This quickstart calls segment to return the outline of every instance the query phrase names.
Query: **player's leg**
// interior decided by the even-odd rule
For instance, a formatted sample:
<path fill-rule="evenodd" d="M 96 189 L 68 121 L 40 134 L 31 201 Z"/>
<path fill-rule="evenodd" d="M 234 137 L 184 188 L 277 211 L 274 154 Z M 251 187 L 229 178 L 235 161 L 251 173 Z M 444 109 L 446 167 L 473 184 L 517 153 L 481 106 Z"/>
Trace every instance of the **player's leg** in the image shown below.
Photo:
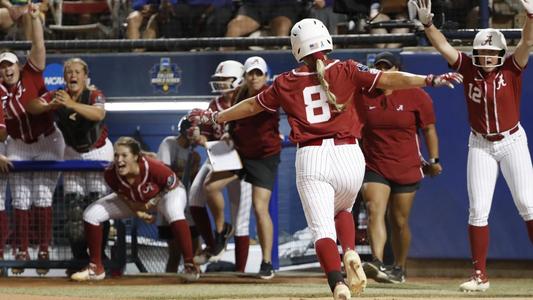
<path fill-rule="evenodd" d="M 508 185 L 513 197 L 514 202 L 520 215 L 526 224 L 530 240 L 533 244 L 533 186 L 530 179 L 533 178 L 533 169 L 525 132 L 521 128 L 520 131 L 505 139 L 512 139 L 507 147 L 505 155 L 500 162 L 502 173 Z"/>
<path fill-rule="evenodd" d="M 364 183 L 362 192 L 365 203 L 368 216 L 368 227 L 367 229 L 369 237 L 373 260 L 363 265 L 365 273 L 367 276 L 379 282 L 383 282 L 388 281 L 388 277 L 385 266 L 383 263 L 383 257 L 384 249 L 387 239 L 387 231 L 385 217 L 389 201 L 390 193 L 390 182 L 382 176 L 377 173 L 367 169 L 365 175 Z"/>
<path fill-rule="evenodd" d="M 194 259 L 197 264 L 203 264 L 207 262 L 211 255 L 210 251 L 214 248 L 215 244 L 211 225 L 206 205 L 206 201 L 207 201 L 204 188 L 204 181 L 210 171 L 211 173 L 211 165 L 207 162 L 205 162 L 200 169 L 194 179 L 189 192 L 189 208 L 191 216 L 200 235 L 206 244 L 206 249 Z"/>
<path fill-rule="evenodd" d="M 9 235 L 9 219 L 6 210 L 5 202 L 6 198 L 7 178 L 7 174 L 0 174 L 0 260 L 3 260 L 4 254 L 4 250 L 5 244 Z M 0 276 L 2 275 L 0 272 Z"/>
<path fill-rule="evenodd" d="M 183 255 L 185 269 L 184 274 L 185 279 L 192 281 L 199 278 L 199 270 L 193 261 L 193 248 L 190 230 L 184 213 L 187 201 L 187 197 L 185 189 L 183 187 L 179 187 L 166 193 L 158 204 L 158 210 L 169 223 L 174 239 L 176 239 Z"/>
<path fill-rule="evenodd" d="M 358 254 L 355 250 L 355 243 L 356 235 L 355 226 L 351 212 L 354 203 L 363 181 L 365 166 L 365 160 L 361 150 L 358 145 L 344 145 L 336 146 L 330 144 L 332 157 L 329 166 L 334 174 L 330 179 L 333 184 L 335 192 L 334 206 L 335 216 L 335 226 L 337 237 L 343 249 L 343 261 L 347 276 L 347 282 L 350 289 L 353 293 L 358 294 L 362 292 L 366 287 L 367 279 L 362 268 L 362 264 Z"/>
<path fill-rule="evenodd" d="M 252 203 L 252 185 L 244 180 L 239 180 L 230 183 L 227 187 L 228 195 L 231 207 L 232 218 L 235 229 L 235 234 L 234 238 L 235 244 L 235 263 L 237 272 L 243 272 L 245 271 L 249 248 L 249 228 L 250 214 Z"/>
<path fill-rule="evenodd" d="M 101 280 L 105 278 L 105 273 L 103 265 L 101 252 L 103 235 L 103 229 L 101 223 L 112 219 L 120 219 L 133 216 L 133 212 L 123 201 L 118 198 L 117 194 L 113 193 L 94 202 L 86 208 L 83 215 L 85 239 L 89 249 L 90 263 L 86 269 L 72 275 L 71 279 L 78 281 L 97 280 Z"/>
<path fill-rule="evenodd" d="M 469 145 L 468 159 L 467 164 L 467 184 L 469 199 L 469 213 L 468 228 L 474 273 L 472 279 L 464 283 L 460 287 L 461 290 L 470 291 L 487 290 L 488 286 L 488 281 L 486 271 L 486 260 L 489 244 L 489 235 L 488 218 L 495 186 L 498 174 L 498 163 L 489 152 L 493 143 L 471 134 Z"/>
<path fill-rule="evenodd" d="M 308 147 L 299 148 L 296 153 L 296 183 L 298 191 L 307 223 L 313 235 L 315 248 L 318 260 L 327 277 L 330 288 L 332 292 L 340 285 L 345 284 L 343 276 L 341 272 L 341 261 L 336 242 L 337 238 L 334 220 L 334 204 L 335 190 L 329 183 L 322 181 L 322 174 L 329 174 L 328 160 L 321 147 L 316 147 L 312 146 Z"/>
<path fill-rule="evenodd" d="M 389 218 L 391 226 L 391 243 L 394 256 L 394 268 L 391 270 L 389 278 L 394 283 L 403 283 L 405 280 L 405 276 L 406 262 L 411 240 L 411 233 L 409 225 L 409 218 L 415 195 L 418 188 L 418 184 L 412 185 L 393 185 L 393 189 L 389 209 Z"/>

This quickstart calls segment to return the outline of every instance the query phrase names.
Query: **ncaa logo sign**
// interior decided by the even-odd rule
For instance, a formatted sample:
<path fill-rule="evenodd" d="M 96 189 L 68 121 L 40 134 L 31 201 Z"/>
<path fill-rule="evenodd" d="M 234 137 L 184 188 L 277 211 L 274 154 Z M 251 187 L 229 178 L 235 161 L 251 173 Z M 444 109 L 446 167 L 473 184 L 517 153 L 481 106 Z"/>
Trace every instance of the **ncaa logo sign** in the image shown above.
<path fill-rule="evenodd" d="M 47 65 L 44 71 L 44 79 L 46 88 L 50 91 L 64 88 L 63 67 L 63 65 L 61 64 L 54 63 L 52 64 Z"/>

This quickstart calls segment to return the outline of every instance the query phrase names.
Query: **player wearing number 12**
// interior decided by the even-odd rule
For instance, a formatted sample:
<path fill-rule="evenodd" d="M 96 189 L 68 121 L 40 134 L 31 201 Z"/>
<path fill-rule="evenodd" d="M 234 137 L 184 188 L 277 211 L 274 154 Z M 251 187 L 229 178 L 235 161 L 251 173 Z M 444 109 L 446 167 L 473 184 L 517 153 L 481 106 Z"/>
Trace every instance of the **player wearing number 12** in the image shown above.
<path fill-rule="evenodd" d="M 296 183 L 308 225 L 313 232 L 316 252 L 320 263 L 326 274 L 334 299 L 351 299 L 351 293 L 361 293 L 366 286 L 366 278 L 362 269 L 360 259 L 355 250 L 355 230 L 351 209 L 362 183 L 365 166 L 365 161 L 356 139 L 360 137 L 360 124 L 353 101 L 361 101 L 356 97 L 363 87 L 371 92 L 374 88 L 389 89 L 431 86 L 453 86 L 452 81 L 461 82 L 461 76 L 453 72 L 438 76 L 421 76 L 399 72 L 381 72 L 351 60 L 343 61 L 328 59 L 325 54 L 333 49 L 332 39 L 325 26 L 318 19 L 304 19 L 294 25 L 291 31 L 292 52 L 297 61 L 306 63 L 294 70 L 279 75 L 270 87 L 256 96 L 249 98 L 226 110 L 216 113 L 200 110 L 193 111 L 192 116 L 203 122 L 213 121 L 219 123 L 248 117 L 264 111 L 275 112 L 280 106 L 286 112 L 291 129 L 290 139 L 299 146 L 296 155 Z M 343 259 L 348 279 L 345 283 L 341 270 L 341 262 L 336 242 L 338 238 L 344 253 Z"/>

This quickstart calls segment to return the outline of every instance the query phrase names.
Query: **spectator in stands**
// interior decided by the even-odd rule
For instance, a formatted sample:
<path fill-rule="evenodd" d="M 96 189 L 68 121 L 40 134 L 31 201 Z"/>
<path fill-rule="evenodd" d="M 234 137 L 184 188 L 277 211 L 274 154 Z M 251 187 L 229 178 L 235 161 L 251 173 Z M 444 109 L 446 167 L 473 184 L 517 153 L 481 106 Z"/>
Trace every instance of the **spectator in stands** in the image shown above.
<path fill-rule="evenodd" d="M 0 30 L 6 32 L 16 24 L 18 24 L 21 32 L 15 32 L 15 37 L 21 36 L 27 40 L 31 40 L 32 28 L 31 17 L 27 14 L 28 8 L 27 1 L 18 1 L 0 0 Z M 48 9 L 48 1 L 45 0 L 40 3 L 34 4 L 38 6 L 40 12 L 39 16 L 43 25 Z"/>
<path fill-rule="evenodd" d="M 230 238 L 234 233 L 235 247 L 235 271 L 244 273 L 247 261 L 249 246 L 249 230 L 250 212 L 252 203 L 251 196 L 251 185 L 247 182 L 235 179 L 227 184 L 226 188 L 231 208 L 231 224 L 225 223 L 224 214 L 224 200 L 222 194 L 216 193 L 213 202 L 208 202 L 204 187 L 205 183 L 220 175 L 214 171 L 210 161 L 206 159 L 192 185 L 189 200 L 191 214 L 200 233 L 206 244 L 206 248 L 194 258 L 196 264 L 204 264 L 208 262 L 217 262 L 221 257 Z M 212 92 L 220 94 L 209 103 L 209 108 L 213 111 L 219 111 L 230 107 L 235 96 L 235 92 L 244 80 L 244 67 L 239 61 L 227 60 L 219 63 L 212 77 L 213 81 L 210 82 Z M 200 144 L 206 146 L 207 141 L 219 141 L 223 135 L 224 131 L 222 126 L 211 124 L 201 124 Z M 206 203 L 211 209 L 215 223 L 215 232 L 213 233 L 207 210 Z"/>
<path fill-rule="evenodd" d="M 187 200 L 185 188 L 172 170 L 158 160 L 148 156 L 143 153 L 139 142 L 129 137 L 121 137 L 114 144 L 114 162 L 104 171 L 104 177 L 108 185 L 114 192 L 94 202 L 83 213 L 86 240 L 89 248 L 90 262 L 85 269 L 72 275 L 71 279 L 78 281 L 86 281 L 103 280 L 105 276 L 101 255 L 102 228 L 101 223 L 111 219 L 121 219 L 136 216 L 152 224 L 155 220 L 151 212 L 156 210 L 169 222 L 174 237 L 179 240 L 179 244 L 184 257 L 185 266 L 183 275 L 186 280 L 192 281 L 199 279 L 199 269 L 194 265 L 191 235 L 184 213 Z"/>
<path fill-rule="evenodd" d="M 407 20 L 407 0 L 374 0 L 370 7 L 369 18 L 370 22 L 374 23 L 387 21 L 394 20 Z M 374 28 L 370 30 L 371 34 L 403 33 L 409 32 L 409 28 L 395 28 L 389 31 L 387 29 L 379 28 Z M 402 44 L 390 43 L 388 44 L 377 44 L 376 47 L 381 48 L 396 48 L 401 47 Z"/>
<path fill-rule="evenodd" d="M 222 188 L 239 177 L 252 184 L 252 200 L 257 223 L 258 235 L 262 253 L 262 261 L 259 273 L 259 277 L 263 279 L 270 279 L 274 277 L 273 267 L 271 261 L 271 257 L 273 238 L 273 227 L 269 211 L 269 203 L 280 160 L 281 142 L 279 131 L 279 113 L 263 112 L 251 117 L 235 121 L 229 124 L 229 132 L 243 164 L 243 169 L 237 172 L 217 172 L 215 176 L 208 178 L 205 184 L 208 201 L 218 208 L 223 207 L 223 198 L 221 192 Z M 234 105 L 245 99 L 252 97 L 267 89 L 268 67 L 263 58 L 255 56 L 247 59 L 245 63 L 245 83 L 238 91 L 235 97 Z"/>
<path fill-rule="evenodd" d="M 11 160 L 62 160 L 65 145 L 61 131 L 56 130 L 51 109 L 58 106 L 58 103 L 43 106 L 39 97 L 46 91 L 44 83 L 43 72 L 46 62 L 46 52 L 43 35 L 43 27 L 38 6 L 30 2 L 27 14 L 31 15 L 32 31 L 31 47 L 26 63 L 20 67 L 18 58 L 13 52 L 4 52 L 0 54 L 0 96 L 3 100 L 8 136 L 6 149 L 7 157 Z M 49 255 L 48 248 L 52 238 L 52 203 L 54 190 L 59 176 L 59 172 L 30 172 L 14 173 L 10 175 L 10 180 L 15 220 L 16 260 L 28 260 L 30 207 L 33 205 L 38 232 L 39 251 L 38 260 L 48 260 Z M 24 269 L 14 267 L 11 271 L 15 274 L 23 273 Z"/>
<path fill-rule="evenodd" d="M 137 0 L 133 2 L 132 7 L 133 11 L 128 15 L 126 21 L 127 26 L 126 39 L 137 39 L 141 38 L 148 39 L 153 39 L 157 37 L 157 21 L 150 22 L 151 18 L 156 16 L 159 8 L 159 0 Z"/>
<path fill-rule="evenodd" d="M 9 159 L 5 155 L 5 141 L 7 138 L 7 132 L 3 115 L 3 111 L 0 107 L 0 176 L 0 260 L 3 260 L 4 256 L 4 247 L 6 242 L 9 235 L 9 220 L 6 211 L 5 201 L 6 199 L 7 177 L 7 173 L 13 166 Z M 3 268 L 0 272 L 0 276 L 4 275 Z"/>
<path fill-rule="evenodd" d="M 198 172 L 201 157 L 198 152 L 194 150 L 200 134 L 199 128 L 194 126 L 188 121 L 185 115 L 178 124 L 179 136 L 170 136 L 163 139 L 158 149 L 157 158 L 170 168 L 178 177 L 184 185 L 188 194 L 190 184 Z M 173 237 L 169 224 L 160 218 L 159 219 L 158 230 L 160 238 L 167 240 L 169 257 L 167 261 L 166 272 L 172 273 L 176 273 L 181 259 L 181 253 L 178 240 Z M 196 253 L 196 249 L 198 245 L 198 234 L 191 217 L 186 212 L 186 216 L 192 236 L 193 244 L 193 252 Z"/>
<path fill-rule="evenodd" d="M 435 176 L 441 174 L 442 168 L 439 162 L 438 140 L 435 124 L 435 116 L 431 99 L 428 94 L 419 88 L 398 90 L 379 89 L 373 92 L 363 91 L 360 111 L 365 124 L 362 131 L 362 147 L 366 162 L 364 182 L 362 191 L 368 214 L 368 230 L 371 248 L 374 260 L 363 265 L 366 275 L 380 282 L 403 283 L 406 277 L 406 263 L 411 237 L 409 225 L 409 216 L 416 192 L 423 177 L 421 158 L 417 133 L 422 130 L 430 158 L 427 167 L 428 175 Z M 401 59 L 390 52 L 382 52 L 376 56 L 375 68 L 384 71 L 401 71 Z M 391 241 L 395 264 L 391 270 L 384 267 L 383 260 L 384 249 L 387 238 L 386 219 L 387 211 L 391 227 Z"/>
<path fill-rule="evenodd" d="M 64 72 L 65 90 L 49 91 L 41 97 L 47 104 L 53 102 L 60 106 L 55 111 L 57 125 L 63 134 L 66 145 L 64 152 L 64 160 L 94 160 L 111 162 L 113 158 L 113 147 L 111 142 L 108 138 L 108 131 L 103 121 L 105 117 L 105 97 L 102 92 L 93 86 L 88 85 L 89 68 L 85 61 L 79 58 L 70 58 L 64 64 Z M 65 227 L 74 259 L 80 260 L 89 258 L 86 251 L 87 247 L 84 240 L 82 214 L 87 205 L 107 194 L 107 188 L 100 172 L 63 172 L 63 183 L 66 219 Z M 104 238 L 104 249 L 106 240 L 108 239 Z"/>
<path fill-rule="evenodd" d="M 338 30 L 337 26 L 339 22 L 346 20 L 346 15 L 338 14 L 333 11 L 333 0 L 310 0 L 311 5 L 310 10 L 308 16 L 311 18 L 315 18 L 321 20 L 331 34 L 337 34 Z"/>
<path fill-rule="evenodd" d="M 300 1 L 294 0 L 245 0 L 239 10 L 236 17 L 231 20 L 227 26 L 226 37 L 237 37 L 246 36 L 264 26 L 269 26 L 270 35 L 275 36 L 288 36 L 292 24 L 296 22 L 302 12 L 302 7 Z M 223 48 L 230 51 L 233 48 Z"/>

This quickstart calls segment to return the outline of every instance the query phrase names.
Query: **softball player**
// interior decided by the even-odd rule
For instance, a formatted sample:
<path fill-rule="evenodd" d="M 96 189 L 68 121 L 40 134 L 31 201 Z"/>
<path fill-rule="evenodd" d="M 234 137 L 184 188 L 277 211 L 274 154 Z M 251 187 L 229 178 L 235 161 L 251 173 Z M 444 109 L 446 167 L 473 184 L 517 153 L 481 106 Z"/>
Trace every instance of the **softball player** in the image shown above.
<path fill-rule="evenodd" d="M 9 219 L 7 214 L 5 210 L 6 190 L 7 186 L 7 172 L 9 172 L 9 169 L 13 167 L 10 161 L 5 155 L 5 141 L 7 137 L 7 132 L 3 115 L 3 111 L 0 107 L 0 260 L 3 260 L 4 255 L 4 247 L 7 239 L 9 235 Z M 0 272 L 0 277 L 2 274 L 0 270 Z"/>
<path fill-rule="evenodd" d="M 11 160 L 62 160 L 65 145 L 63 137 L 60 131 L 55 128 L 51 111 L 55 105 L 41 105 L 39 96 L 46 92 L 43 75 L 46 57 L 43 35 L 43 26 L 39 17 L 38 7 L 30 2 L 28 11 L 32 20 L 32 46 L 25 65 L 21 68 L 17 56 L 11 52 L 4 52 L 0 54 L 0 76 L 2 80 L 0 87 L 0 93 L 9 136 L 7 140 L 6 151 L 7 157 Z M 35 222 L 38 228 L 39 260 L 48 260 L 48 249 L 52 236 L 52 202 L 53 194 L 60 172 L 41 172 L 27 173 L 14 173 L 10 175 L 10 179 L 15 219 L 16 260 L 28 260 L 30 209 L 32 205 L 36 218 Z M 23 269 L 13 267 L 12 272 L 16 274 L 23 273 Z"/>
<path fill-rule="evenodd" d="M 194 178 L 198 172 L 200 160 L 200 156 L 198 152 L 194 150 L 199 134 L 199 128 L 193 128 L 185 115 L 180 120 L 178 126 L 179 136 L 169 136 L 163 139 L 159 147 L 157 154 L 157 158 L 170 168 L 177 175 L 179 180 L 184 184 L 186 191 L 192 178 Z M 158 226 L 159 238 L 167 240 L 169 257 L 167 263 L 165 271 L 168 273 L 176 273 L 181 259 L 181 254 L 178 241 L 172 236 L 169 224 L 160 218 L 158 218 Z M 186 208 L 186 216 L 192 236 L 193 248 L 193 253 L 195 253 L 197 248 L 198 236 L 196 228 L 189 213 Z"/>
<path fill-rule="evenodd" d="M 104 177 L 108 185 L 115 192 L 94 202 L 85 210 L 83 215 L 86 241 L 89 247 L 90 263 L 85 269 L 72 275 L 71 280 L 80 281 L 102 280 L 106 277 L 101 257 L 102 229 L 100 223 L 112 219 L 120 219 L 135 216 L 141 217 L 148 222 L 155 221 L 153 216 L 147 213 L 155 209 L 169 222 L 173 235 L 179 242 L 185 263 L 184 279 L 191 281 L 199 278 L 199 270 L 193 262 L 192 242 L 189 227 L 185 218 L 184 212 L 187 200 L 185 188 L 173 171 L 158 160 L 145 156 L 141 151 L 140 144 L 132 138 L 126 137 L 121 137 L 114 144 L 114 163 L 104 171 Z"/>
<path fill-rule="evenodd" d="M 244 272 L 248 256 L 249 242 L 249 227 L 250 211 L 252 203 L 251 198 L 251 185 L 244 181 L 235 180 L 229 183 L 226 187 L 231 207 L 232 224 L 224 223 L 223 206 L 222 198 L 222 207 L 214 210 L 219 213 L 215 216 L 216 230 L 213 237 L 211 226 L 206 207 L 207 199 L 204 186 L 206 179 L 214 176 L 211 163 L 207 159 L 202 166 L 192 185 L 189 197 L 191 214 L 199 231 L 207 246 L 202 253 L 195 257 L 195 263 L 200 264 L 219 261 L 230 238 L 234 233 L 236 271 Z M 233 60 L 228 60 L 220 63 L 217 67 L 210 83 L 213 93 L 222 94 L 210 102 L 209 107 L 213 112 L 225 109 L 231 106 L 236 90 L 243 81 L 244 67 L 241 63 Z M 224 131 L 221 125 L 201 124 L 200 145 L 208 141 L 219 140 L 222 136 Z"/>
<path fill-rule="evenodd" d="M 359 100 L 358 95 L 362 88 L 372 92 L 375 88 L 388 89 L 433 86 L 453 86 L 452 82 L 461 82 L 461 76 L 455 73 L 449 73 L 437 76 L 422 76 L 399 72 L 381 72 L 351 60 L 342 62 L 328 59 L 325 54 L 333 49 L 332 39 L 325 26 L 317 19 L 303 19 L 292 27 L 290 36 L 293 54 L 298 62 L 305 62 L 303 66 L 282 74 L 276 78 L 272 86 L 255 97 L 249 98 L 230 108 L 219 113 L 206 110 L 193 110 L 191 116 L 201 122 L 224 122 L 249 117 L 264 111 L 276 113 L 280 105 L 286 113 L 292 129 L 290 139 L 298 145 L 296 157 L 296 181 L 307 222 L 314 235 L 316 252 L 320 263 L 326 274 L 335 299 L 349 299 L 352 293 L 361 293 L 366 285 L 366 278 L 361 266 L 361 261 L 355 250 L 355 230 L 351 210 L 363 180 L 365 161 L 357 142 L 361 126 L 354 106 L 350 101 L 355 94 L 355 100 Z M 345 283 L 341 271 L 341 262 L 336 243 L 338 238 L 344 252 L 343 259 L 349 281 Z"/>
<path fill-rule="evenodd" d="M 113 157 L 113 147 L 111 142 L 108 138 L 107 128 L 103 123 L 105 116 L 105 97 L 102 92 L 89 84 L 88 80 L 89 70 L 88 66 L 81 58 L 71 58 L 64 63 L 64 70 L 65 90 L 50 91 L 40 97 L 47 103 L 54 103 L 61 106 L 54 111 L 58 126 L 64 137 L 66 145 L 64 152 L 64 160 L 89 160 L 112 161 Z M 103 178 L 101 172 L 63 172 L 64 199 L 66 208 L 66 230 L 74 259 L 84 259 L 88 258 L 86 250 L 87 246 L 84 240 L 82 214 L 87 205 L 107 194 L 107 187 Z"/>
<path fill-rule="evenodd" d="M 365 274 L 379 282 L 400 283 L 405 281 L 405 268 L 411 237 L 408 221 L 414 198 L 423 177 L 421 157 L 419 146 L 418 130 L 423 132 L 430 159 L 428 170 L 431 176 L 439 175 L 442 169 L 438 159 L 438 140 L 435 124 L 435 116 L 431 99 L 428 94 L 419 88 L 399 90 L 378 90 L 363 94 L 360 111 L 365 124 L 362 131 L 363 145 L 362 149 L 366 162 L 366 166 L 363 189 L 363 194 L 368 214 L 368 229 L 370 237 L 370 244 L 374 261 L 362 264 Z M 389 52 L 382 52 L 376 56 L 375 67 L 380 70 L 399 71 L 401 66 L 400 59 Z M 393 268 L 389 271 L 383 264 L 383 253 L 387 236 L 385 217 L 388 210 L 391 227 L 391 241 L 395 260 Z"/>
<path fill-rule="evenodd" d="M 467 168 L 467 182 L 469 198 L 469 233 L 473 264 L 473 274 L 470 280 L 460 285 L 460 291 L 486 291 L 490 286 L 486 270 L 486 262 L 489 240 L 488 219 L 494 190 L 498 174 L 498 164 L 511 191 L 513 199 L 520 215 L 526 223 L 530 239 L 533 243 L 533 187 L 529 181 L 533 176 L 533 170 L 525 132 L 520 124 L 519 108 L 522 82 L 521 75 L 527 64 L 533 43 L 533 0 L 520 0 L 528 15 L 525 21 L 521 39 L 512 55 L 505 57 L 507 47 L 504 35 L 498 30 L 489 28 L 480 30 L 476 35 L 473 44 L 473 55 L 470 57 L 452 47 L 441 32 L 432 24 L 431 0 L 411 0 L 410 4 L 416 6 L 419 20 L 424 26 L 426 35 L 432 44 L 443 56 L 452 67 L 465 77 L 464 90 L 471 130 L 469 141 L 469 148 Z"/>

